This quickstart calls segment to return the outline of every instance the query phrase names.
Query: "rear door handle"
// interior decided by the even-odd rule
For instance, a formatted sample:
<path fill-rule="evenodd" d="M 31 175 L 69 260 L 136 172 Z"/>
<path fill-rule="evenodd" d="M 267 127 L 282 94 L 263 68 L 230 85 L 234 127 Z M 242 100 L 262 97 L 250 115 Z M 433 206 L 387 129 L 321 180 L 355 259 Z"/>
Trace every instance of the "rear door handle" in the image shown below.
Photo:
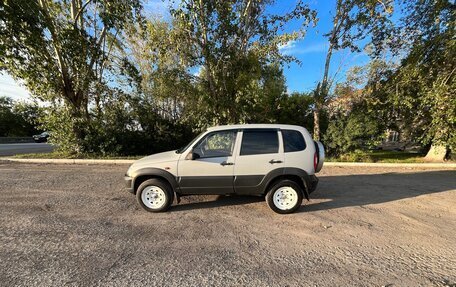
<path fill-rule="evenodd" d="M 234 165 L 234 163 L 223 161 L 223 162 L 219 164 L 223 166 L 230 165 Z"/>
<path fill-rule="evenodd" d="M 283 162 L 280 160 L 273 160 L 273 159 L 269 161 L 270 164 L 281 163 Z"/>

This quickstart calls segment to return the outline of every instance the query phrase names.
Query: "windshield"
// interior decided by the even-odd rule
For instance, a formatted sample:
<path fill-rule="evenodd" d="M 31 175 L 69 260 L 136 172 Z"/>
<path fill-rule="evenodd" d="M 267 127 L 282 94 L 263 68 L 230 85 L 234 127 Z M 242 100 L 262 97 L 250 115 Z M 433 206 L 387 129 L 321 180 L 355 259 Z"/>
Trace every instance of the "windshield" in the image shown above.
<path fill-rule="evenodd" d="M 190 143 L 183 147 L 175 151 L 179 154 L 186 150 L 192 145 L 193 145 L 198 138 L 203 134 L 206 132 L 203 132 L 201 133 L 193 139 Z"/>

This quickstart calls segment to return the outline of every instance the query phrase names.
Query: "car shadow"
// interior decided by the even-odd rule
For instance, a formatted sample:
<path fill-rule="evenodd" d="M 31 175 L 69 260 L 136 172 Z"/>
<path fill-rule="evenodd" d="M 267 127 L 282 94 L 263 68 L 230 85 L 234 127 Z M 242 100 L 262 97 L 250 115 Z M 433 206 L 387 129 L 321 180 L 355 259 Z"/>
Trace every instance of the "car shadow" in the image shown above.
<path fill-rule="evenodd" d="M 341 208 L 345 207 L 358 206 L 389 202 L 429 194 L 443 192 L 456 189 L 456 170 L 447 170 L 443 171 L 431 171 L 408 173 L 392 173 L 334 176 L 324 176 L 320 178 L 319 185 L 314 193 L 312 193 L 310 202 L 301 207 L 297 212 L 308 212 Z M 325 200 L 317 203 L 312 203 L 312 199 L 320 199 Z"/>
<path fill-rule="evenodd" d="M 389 202 L 429 194 L 448 191 L 456 189 L 456 170 L 446 170 L 442 171 L 430 171 L 407 173 L 358 174 L 350 175 L 321 176 L 319 184 L 315 192 L 310 195 L 310 202 L 303 200 L 303 206 L 296 212 L 308 212 L 341 208 Z M 232 206 L 249 204 L 264 201 L 264 197 L 254 196 L 235 195 L 225 196 L 222 195 L 218 196 L 209 196 L 215 199 L 207 200 L 207 196 L 198 196 L 182 197 L 182 202 L 172 207 L 171 211 L 183 211 L 195 209 L 206 209 L 227 206 Z M 313 201 L 316 199 L 323 200 L 318 202 Z"/>
<path fill-rule="evenodd" d="M 220 194 L 219 196 L 211 196 L 216 198 L 207 202 L 207 200 L 203 201 L 192 201 L 194 200 L 199 200 L 200 198 L 203 200 L 205 196 L 192 196 L 190 203 L 186 197 L 182 197 L 182 202 L 176 205 L 173 205 L 171 209 L 172 212 L 177 211 L 183 211 L 195 209 L 207 209 L 221 207 L 226 206 L 230 206 L 243 205 L 258 202 L 264 201 L 264 196 L 256 196 L 234 195 L 225 196 Z"/>

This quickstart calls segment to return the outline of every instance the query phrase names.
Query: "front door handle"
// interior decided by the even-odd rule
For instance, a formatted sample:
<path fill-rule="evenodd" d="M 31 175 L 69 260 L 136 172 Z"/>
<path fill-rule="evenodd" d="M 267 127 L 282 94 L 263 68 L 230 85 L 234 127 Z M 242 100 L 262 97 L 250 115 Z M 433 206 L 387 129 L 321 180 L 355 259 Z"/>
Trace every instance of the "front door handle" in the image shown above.
<path fill-rule="evenodd" d="M 223 161 L 223 162 L 219 164 L 223 166 L 230 165 L 234 165 L 234 163 Z"/>
<path fill-rule="evenodd" d="M 281 163 L 283 162 L 280 160 L 273 160 L 273 159 L 269 161 L 270 164 Z"/>

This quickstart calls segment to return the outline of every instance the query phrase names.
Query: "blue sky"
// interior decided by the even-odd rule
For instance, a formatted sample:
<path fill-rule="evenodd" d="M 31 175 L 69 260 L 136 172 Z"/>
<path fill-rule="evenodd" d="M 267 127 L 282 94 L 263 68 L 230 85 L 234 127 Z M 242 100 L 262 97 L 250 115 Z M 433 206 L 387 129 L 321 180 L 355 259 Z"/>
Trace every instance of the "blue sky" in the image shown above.
<path fill-rule="evenodd" d="M 301 61 L 301 65 L 292 63 L 284 68 L 284 72 L 287 82 L 288 92 L 299 91 L 309 91 L 313 89 L 322 76 L 324 63 L 327 47 L 327 40 L 323 35 L 329 31 L 331 27 L 331 22 L 335 4 L 335 0 L 310 0 L 307 1 L 312 9 L 317 10 L 319 20 L 316 28 L 309 28 L 304 39 L 288 43 L 281 48 L 282 53 L 294 56 Z M 343 80 L 346 70 L 353 66 L 367 63 L 368 57 L 363 53 L 355 54 L 348 51 L 340 51 L 335 53 L 332 60 L 331 73 L 333 76 L 336 71 L 340 70 L 336 79 Z M 29 98 L 27 90 L 16 82 L 8 75 L 4 73 L 0 75 L 0 96 L 8 96 L 19 100 Z M 160 14 L 166 18 L 167 10 L 166 4 L 159 0 L 151 0 L 144 6 L 148 14 Z M 296 4 L 297 0 L 278 0 L 275 5 L 270 8 L 270 12 L 282 14 L 291 11 Z M 299 28 L 299 22 L 295 21 L 287 25 L 286 30 L 291 31 Z"/>
<path fill-rule="evenodd" d="M 294 56 L 301 61 L 301 65 L 293 63 L 288 66 L 284 67 L 284 73 L 287 80 L 288 91 L 311 91 L 321 79 L 323 73 L 324 63 L 328 46 L 327 38 L 323 36 L 331 29 L 332 23 L 332 18 L 335 5 L 335 0 L 310 0 L 308 2 L 311 8 L 317 11 L 318 22 L 316 27 L 309 27 L 305 36 L 302 40 L 290 43 L 285 47 L 281 49 L 282 52 Z M 337 71 L 336 80 L 343 80 L 346 72 L 350 67 L 367 63 L 369 59 L 367 55 L 363 53 L 352 53 L 349 51 L 345 50 L 343 51 L 338 51 L 333 55 L 331 64 L 330 74 L 335 75 Z M 283 8 L 288 6 L 287 11 L 291 10 L 297 1 L 278 0 L 272 11 L 281 13 Z M 286 29 L 293 30 L 299 28 L 298 23 L 295 22 L 288 25 Z"/>

